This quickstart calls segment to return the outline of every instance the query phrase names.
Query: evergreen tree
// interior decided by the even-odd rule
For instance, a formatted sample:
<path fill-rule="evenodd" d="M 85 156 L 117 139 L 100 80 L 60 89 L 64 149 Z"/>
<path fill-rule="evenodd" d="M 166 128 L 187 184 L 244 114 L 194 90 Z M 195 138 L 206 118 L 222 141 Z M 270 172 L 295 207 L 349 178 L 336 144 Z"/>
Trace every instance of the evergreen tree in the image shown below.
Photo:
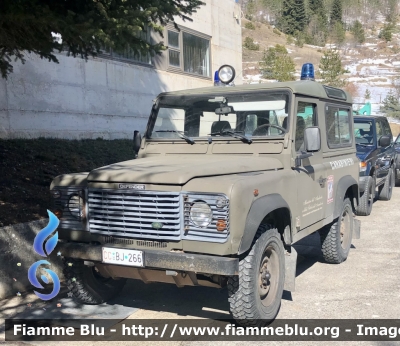
<path fill-rule="evenodd" d="M 339 46 L 345 41 L 345 32 L 344 28 L 343 23 L 339 22 L 335 22 L 333 25 L 333 27 L 331 29 L 331 35 L 332 42 Z"/>
<path fill-rule="evenodd" d="M 390 91 L 383 101 L 383 105 L 381 108 L 381 110 L 387 117 L 400 118 L 400 103 L 398 97 L 395 96 L 392 91 Z"/>
<path fill-rule="evenodd" d="M 385 23 L 383 27 L 378 36 L 380 38 L 388 42 L 392 40 L 392 36 L 394 28 L 394 25 L 391 23 Z"/>
<path fill-rule="evenodd" d="M 369 89 L 366 89 L 365 94 L 364 96 L 365 100 L 370 100 L 371 98 L 371 93 Z"/>
<path fill-rule="evenodd" d="M 310 17 L 309 24 L 307 29 L 306 42 L 310 44 L 316 44 L 314 45 L 324 46 L 326 42 L 328 35 L 328 22 L 325 5 L 323 0 L 309 0 Z"/>
<path fill-rule="evenodd" d="M 19 60 L 24 62 L 24 51 L 34 53 L 50 61 L 59 62 L 52 51 L 65 49 L 70 55 L 86 58 L 90 55 L 96 55 L 102 47 L 108 47 L 118 51 L 129 49 L 136 53 L 159 53 L 165 48 L 162 42 L 150 43 L 143 33 L 148 28 L 162 35 L 164 26 L 169 22 L 174 23 L 174 18 L 192 21 L 190 17 L 204 3 L 200 0 L 95 0 L 0 0 L 0 71 L 4 79 L 13 69 L 11 61 Z M 55 41 L 52 33 L 61 34 L 62 42 Z"/>
<path fill-rule="evenodd" d="M 330 49 L 325 51 L 323 56 L 320 61 L 319 67 L 322 80 L 323 84 L 335 87 L 342 87 L 346 85 L 346 81 L 341 77 L 345 73 L 349 72 L 342 67 L 342 62 L 338 51 Z"/>
<path fill-rule="evenodd" d="M 302 32 L 307 24 L 307 20 L 304 3 L 304 0 L 283 0 L 282 7 L 282 13 L 281 17 L 279 21 L 279 26 L 281 30 L 285 33 L 290 35 L 294 35 L 298 32 Z"/>
<path fill-rule="evenodd" d="M 342 0 L 333 0 L 331 14 L 330 18 L 330 22 L 332 26 L 337 22 L 342 23 L 343 11 L 342 4 Z"/>
<path fill-rule="evenodd" d="M 314 14 L 320 14 L 322 10 L 323 11 L 325 7 L 324 2 L 323 0 L 309 0 L 309 7 L 310 11 Z"/>
<path fill-rule="evenodd" d="M 365 42 L 365 33 L 362 25 L 360 21 L 358 20 L 356 20 L 353 25 L 351 29 L 351 33 L 352 32 L 357 43 L 361 44 Z"/>
<path fill-rule="evenodd" d="M 288 54 L 288 52 L 284 46 L 278 44 L 274 47 L 270 47 L 264 52 L 264 56 L 260 64 L 260 68 L 264 78 L 277 80 L 281 82 L 286 81 L 291 81 L 295 80 L 295 65 L 293 60 Z"/>

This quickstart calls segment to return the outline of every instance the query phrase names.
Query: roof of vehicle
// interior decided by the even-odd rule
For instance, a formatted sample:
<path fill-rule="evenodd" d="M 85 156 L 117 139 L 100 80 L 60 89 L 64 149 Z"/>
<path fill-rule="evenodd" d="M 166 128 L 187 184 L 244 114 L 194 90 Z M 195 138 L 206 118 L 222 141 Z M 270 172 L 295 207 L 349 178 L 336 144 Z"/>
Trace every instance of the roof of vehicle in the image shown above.
<path fill-rule="evenodd" d="M 267 90 L 283 88 L 287 88 L 291 89 L 293 93 L 326 99 L 339 100 L 335 98 L 328 97 L 324 87 L 321 83 L 310 81 L 295 81 L 291 82 L 275 82 L 271 83 L 249 84 L 232 87 L 211 87 L 191 89 L 162 93 L 163 96 L 174 96 L 206 94 L 217 94 L 222 93 L 225 95 L 230 93 L 254 91 Z M 352 103 L 352 98 L 350 94 L 344 91 L 346 95 L 347 101 L 341 100 L 340 101 L 348 103 Z"/>

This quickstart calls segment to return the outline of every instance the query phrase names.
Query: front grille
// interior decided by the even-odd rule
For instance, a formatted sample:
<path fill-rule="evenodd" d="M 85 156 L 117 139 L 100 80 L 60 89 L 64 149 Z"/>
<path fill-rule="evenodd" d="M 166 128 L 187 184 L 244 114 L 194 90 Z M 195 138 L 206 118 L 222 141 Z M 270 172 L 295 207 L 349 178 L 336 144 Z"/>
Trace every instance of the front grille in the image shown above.
<path fill-rule="evenodd" d="M 117 238 L 109 236 L 105 236 L 107 237 L 104 237 L 104 242 L 107 244 L 120 244 L 129 245 L 133 245 L 135 244 L 135 240 L 123 238 Z"/>
<path fill-rule="evenodd" d="M 88 194 L 89 220 L 89 229 L 91 233 L 132 238 L 163 240 L 180 240 L 181 236 L 181 198 L 179 193 L 171 192 L 145 191 L 119 190 L 97 189 L 89 189 Z"/>
<path fill-rule="evenodd" d="M 146 241 L 144 241 L 138 240 L 137 243 L 136 241 L 137 246 L 142 247 L 162 248 L 167 248 L 167 243 L 165 242 Z"/>

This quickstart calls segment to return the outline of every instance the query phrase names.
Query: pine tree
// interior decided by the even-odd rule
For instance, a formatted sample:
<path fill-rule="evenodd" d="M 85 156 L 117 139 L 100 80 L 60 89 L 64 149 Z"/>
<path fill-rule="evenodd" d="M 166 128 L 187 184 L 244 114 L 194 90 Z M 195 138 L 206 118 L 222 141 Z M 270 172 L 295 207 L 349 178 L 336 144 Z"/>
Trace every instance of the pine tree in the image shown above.
<path fill-rule="evenodd" d="M 260 68 L 263 74 L 263 77 L 269 79 L 273 79 L 281 82 L 286 81 L 291 81 L 295 80 L 295 65 L 293 59 L 289 56 L 286 48 L 282 45 L 277 44 L 275 47 L 270 47 L 264 52 L 264 56 L 260 64 Z"/>
<path fill-rule="evenodd" d="M 309 4 L 310 14 L 309 24 L 307 29 L 306 42 L 310 44 L 316 44 L 314 45 L 324 46 L 326 42 L 328 35 L 328 22 L 325 5 L 323 0 L 309 0 Z"/>
<path fill-rule="evenodd" d="M 381 110 L 387 117 L 400 118 L 400 103 L 398 97 L 395 96 L 392 91 L 390 91 L 382 102 L 384 104 L 382 105 Z"/>
<path fill-rule="evenodd" d="M 307 20 L 304 3 L 304 0 L 283 0 L 282 7 L 282 13 L 281 17 L 279 21 L 279 26 L 281 30 L 285 33 L 290 35 L 294 35 L 298 32 L 302 32 L 307 24 Z"/>
<path fill-rule="evenodd" d="M 359 20 L 356 20 L 353 25 L 351 29 L 351 33 L 352 32 L 357 43 L 361 44 L 365 42 L 365 32 L 361 23 Z"/>
<path fill-rule="evenodd" d="M 366 89 L 365 94 L 364 96 L 365 100 L 370 100 L 371 96 L 371 93 L 369 89 Z"/>
<path fill-rule="evenodd" d="M 339 22 L 336 22 L 333 25 L 332 29 L 331 27 L 331 34 L 330 36 L 332 40 L 332 42 L 339 46 L 345 41 L 345 32 L 344 28 L 343 23 Z"/>
<path fill-rule="evenodd" d="M 323 84 L 335 87 L 341 87 L 345 86 L 346 82 L 341 76 L 345 73 L 349 72 L 342 67 L 342 62 L 338 51 L 332 49 L 328 49 L 330 50 L 325 51 L 323 56 L 320 61 L 319 67 L 322 80 Z"/>
<path fill-rule="evenodd" d="M 304 0 L 295 0 L 294 6 L 293 10 L 294 10 L 296 25 L 295 31 L 302 32 L 305 28 L 307 24 L 307 18 L 305 8 Z"/>
<path fill-rule="evenodd" d="M 394 28 L 394 25 L 391 23 L 385 23 L 383 27 L 378 36 L 380 38 L 388 42 L 392 40 L 392 36 Z"/>
<path fill-rule="evenodd" d="M 333 0 L 331 14 L 330 18 L 330 22 L 332 26 L 337 22 L 342 23 L 343 11 L 342 4 L 342 0 Z"/>
<path fill-rule="evenodd" d="M 309 7 L 310 11 L 314 14 L 320 14 L 322 10 L 323 11 L 325 7 L 324 2 L 323 0 L 309 0 Z"/>
<path fill-rule="evenodd" d="M 66 50 L 70 55 L 86 58 L 90 55 L 95 55 L 105 46 L 117 51 L 128 49 L 135 53 L 147 53 L 156 54 L 165 49 L 162 41 L 153 43 L 148 41 L 143 33 L 148 28 L 162 36 L 164 26 L 169 22 L 174 23 L 175 18 L 192 21 L 191 16 L 204 3 L 200 0 L 103 0 L 99 1 L 89 0 L 70 1 L 62 0 L 0 0 L 0 71 L 4 79 L 13 69 L 11 62 L 18 60 L 24 62 L 24 51 L 34 53 L 50 61 L 58 62 L 57 58 L 52 52 L 56 50 Z M 54 40 L 52 33 L 61 34 L 62 43 Z"/>

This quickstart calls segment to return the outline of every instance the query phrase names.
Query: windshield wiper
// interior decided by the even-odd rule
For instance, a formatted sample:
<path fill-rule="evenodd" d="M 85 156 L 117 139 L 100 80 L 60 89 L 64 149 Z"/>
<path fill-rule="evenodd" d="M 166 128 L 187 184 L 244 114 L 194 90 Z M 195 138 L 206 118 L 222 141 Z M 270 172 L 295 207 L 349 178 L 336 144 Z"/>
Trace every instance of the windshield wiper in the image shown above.
<path fill-rule="evenodd" d="M 374 144 L 367 144 L 357 143 L 355 144 L 361 146 L 365 147 L 373 145 Z"/>
<path fill-rule="evenodd" d="M 193 145 L 194 143 L 195 145 L 195 141 L 191 138 L 187 136 L 182 132 L 184 131 L 170 130 L 159 130 L 154 132 L 159 133 L 177 133 L 182 139 L 186 140 L 186 142 Z"/>
<path fill-rule="evenodd" d="M 210 133 L 209 135 L 213 136 L 217 135 L 221 135 L 221 136 L 225 135 L 229 135 L 235 138 L 239 138 L 240 139 L 244 142 L 250 144 L 253 142 L 252 139 L 249 138 L 244 135 L 239 134 L 239 133 L 232 130 L 220 130 L 222 131 Z"/>

